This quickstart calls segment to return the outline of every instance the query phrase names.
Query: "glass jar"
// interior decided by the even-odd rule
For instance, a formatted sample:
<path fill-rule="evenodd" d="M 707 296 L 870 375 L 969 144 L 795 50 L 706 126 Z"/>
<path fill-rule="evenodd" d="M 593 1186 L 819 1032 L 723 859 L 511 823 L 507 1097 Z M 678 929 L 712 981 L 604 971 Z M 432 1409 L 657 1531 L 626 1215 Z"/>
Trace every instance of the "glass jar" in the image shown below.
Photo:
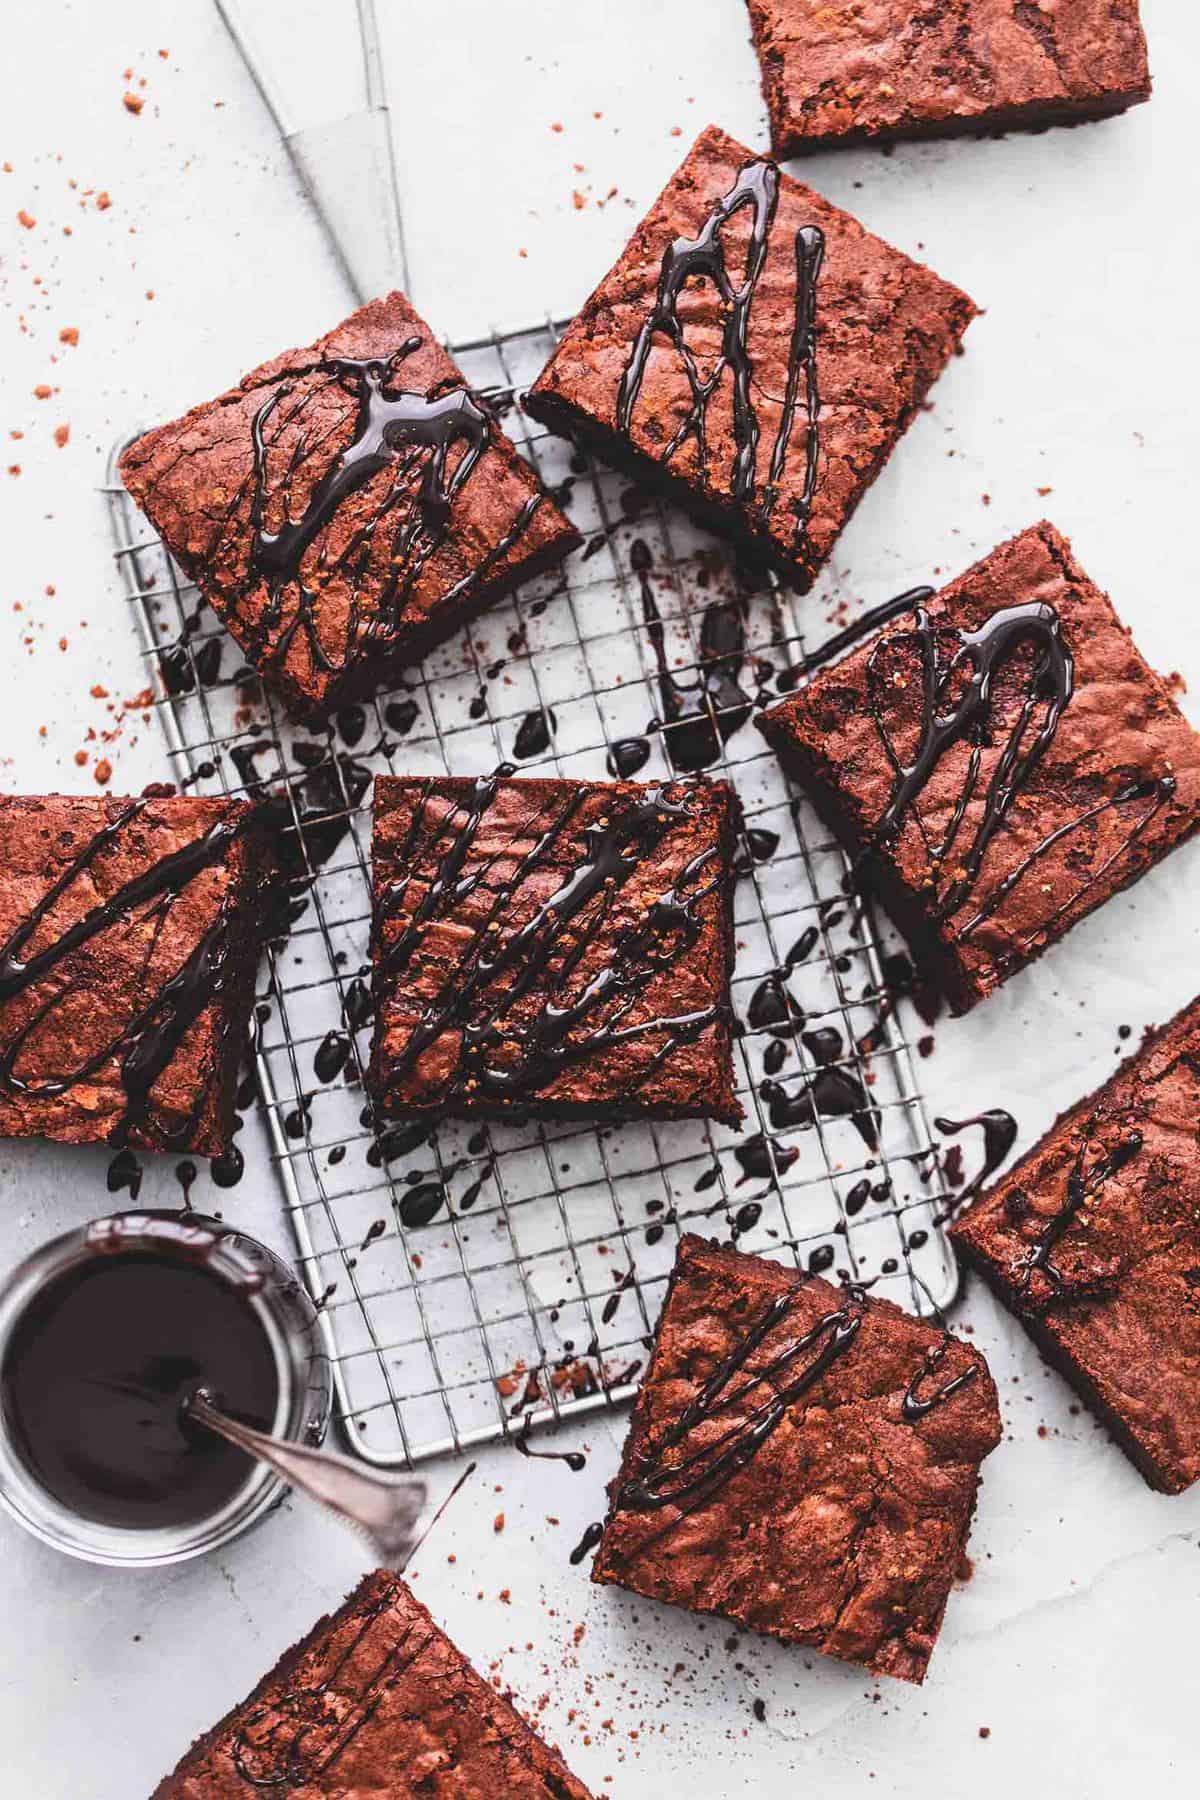
<path fill-rule="evenodd" d="M 331 1414 L 332 1386 L 323 1322 L 293 1270 L 269 1248 L 227 1223 L 196 1213 L 144 1211 L 118 1214 L 89 1223 L 46 1244 L 17 1266 L 0 1285 L 0 1369 L 4 1368 L 16 1325 L 50 1285 L 106 1256 L 132 1254 L 202 1265 L 208 1274 L 227 1283 L 256 1314 L 271 1350 L 278 1382 L 276 1412 L 270 1428 L 276 1436 L 314 1445 L 322 1443 Z M 225 1544 L 264 1516 L 288 1491 L 282 1479 L 264 1465 L 247 1459 L 246 1479 L 211 1515 L 174 1526 L 126 1528 L 82 1517 L 46 1488 L 22 1456 L 9 1418 L 0 1403 L 0 1504 L 42 1541 L 81 1559 L 114 1566 L 149 1567 L 184 1561 Z"/>

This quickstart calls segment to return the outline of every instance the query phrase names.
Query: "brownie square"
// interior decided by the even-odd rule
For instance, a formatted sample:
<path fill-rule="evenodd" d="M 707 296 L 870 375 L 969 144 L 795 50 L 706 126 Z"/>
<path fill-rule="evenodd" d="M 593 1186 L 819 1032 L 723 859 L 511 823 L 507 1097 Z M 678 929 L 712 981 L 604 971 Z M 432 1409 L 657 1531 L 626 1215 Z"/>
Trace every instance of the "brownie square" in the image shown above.
<path fill-rule="evenodd" d="M 263 813 L 242 802 L 150 792 L 141 798 L 0 795 L 0 1136 L 40 1136 L 72 1143 L 100 1142 L 218 1156 L 233 1142 L 236 1084 L 254 998 L 254 978 L 265 927 L 273 917 L 277 869 Z"/>
<path fill-rule="evenodd" d="M 810 586 L 846 522 L 881 469 L 977 310 L 968 296 L 864 229 L 858 222 L 713 126 L 704 130 L 608 275 L 583 306 L 526 398 L 527 410 L 552 428 L 576 438 L 640 481 L 673 496 L 704 524 L 734 536 L 803 590 Z"/>
<path fill-rule="evenodd" d="M 376 782 L 373 849 L 375 1034 L 369 1080 L 377 1116 L 472 1114 L 550 1118 L 742 1118 L 734 1088 L 731 1008 L 733 852 L 740 817 L 733 791 L 723 782 L 644 784 L 509 779 L 505 771 L 481 778 L 381 778 Z"/>
<path fill-rule="evenodd" d="M 1151 84 L 1137 0 L 924 0 L 872 0 L 860 5 L 831 5 L 819 0 L 747 0 L 775 153 L 784 157 L 821 147 L 866 140 L 992 132 L 1073 123 L 1114 114 L 1150 97 Z"/>
<path fill-rule="evenodd" d="M 1200 739 L 1178 710 L 1166 683 L 1145 664 L 1107 598 L 1080 568 L 1066 539 L 1044 521 L 997 549 L 936 595 L 905 611 L 874 639 L 761 717 L 758 726 L 854 860 L 860 880 L 876 889 L 928 979 L 940 988 L 954 1012 L 965 1012 L 1195 831 L 1200 818 Z"/>
<path fill-rule="evenodd" d="M 514 1800 L 591 1800 L 586 1790 L 549 1746 L 526 1725 L 510 1701 L 479 1676 L 398 1576 L 383 1569 L 368 1575 L 337 1612 L 320 1620 L 307 1637 L 291 1649 L 242 1704 L 202 1738 L 155 1790 L 151 1800 L 248 1800 L 264 1791 L 312 1800 L 364 1800 L 368 1797 L 438 1796 L 442 1800 L 474 1800 L 485 1795 Z"/>
<path fill-rule="evenodd" d="M 955 1245 L 1019 1319 L 1049 1362 L 1061 1371 L 1110 1431 L 1153 1489 L 1178 1494 L 1200 1478 L 1200 1153 L 1196 1136 L 1200 1107 L 1200 1000 L 1194 1000 L 1093 1094 L 1077 1103 L 951 1230 Z"/>
<path fill-rule="evenodd" d="M 245 376 L 237 387 L 134 442 L 121 457 L 122 478 L 173 554 L 254 665 L 278 687 L 292 712 L 303 718 L 321 715 L 348 700 L 368 695 L 459 628 L 501 592 L 561 559 L 580 539 L 405 297 L 397 292 L 364 306 L 311 346 L 284 353 Z"/>
<path fill-rule="evenodd" d="M 882 1674 L 922 1681 L 966 1542 L 983 1459 L 1001 1439 L 996 1389 L 980 1352 L 889 1303 L 690 1236 L 683 1238 L 622 1458 L 593 1571 L 595 1582 L 620 1584 L 648 1597 L 719 1615 L 789 1642 L 804 1643 Z"/>

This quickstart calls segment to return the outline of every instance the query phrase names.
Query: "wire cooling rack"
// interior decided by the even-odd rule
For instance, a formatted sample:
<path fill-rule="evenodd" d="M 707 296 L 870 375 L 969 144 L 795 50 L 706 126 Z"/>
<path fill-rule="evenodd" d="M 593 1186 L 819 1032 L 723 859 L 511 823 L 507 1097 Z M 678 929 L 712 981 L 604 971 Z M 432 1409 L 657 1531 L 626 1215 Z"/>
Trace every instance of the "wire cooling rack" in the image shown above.
<path fill-rule="evenodd" d="M 293 727 L 163 550 L 112 471 L 107 484 L 118 560 L 140 635 L 175 780 L 203 793 L 284 792 L 307 863 L 287 943 L 270 954 L 257 1054 L 258 1082 L 301 1270 L 323 1313 L 341 1421 L 355 1449 L 378 1465 L 406 1464 L 632 1397 L 682 1230 L 736 1240 L 743 1249 L 858 1282 L 925 1313 L 951 1301 L 955 1263 L 938 1223 L 946 1193 L 904 1021 L 885 978 L 890 948 L 846 882 L 847 863 L 748 722 L 731 732 L 712 774 L 728 776 L 741 796 L 749 832 L 735 898 L 739 1089 L 748 1117 L 742 1133 L 703 1122 L 578 1126 L 445 1123 L 381 1154 L 360 1083 L 368 1054 L 370 779 L 376 772 L 473 775 L 512 760 L 522 720 L 539 710 L 554 726 L 549 746 L 520 772 L 606 780 L 611 747 L 662 715 L 657 667 L 630 550 L 639 539 L 649 551 L 667 661 L 680 683 L 699 679 L 702 608 L 714 600 L 744 605 L 748 643 L 742 685 L 767 699 L 804 650 L 789 597 L 773 582 L 752 584 L 725 546 L 526 419 L 519 396 L 547 359 L 558 331 L 546 325 L 449 346 L 472 385 L 486 396 L 586 537 L 561 571 L 529 583 L 408 674 L 405 685 L 318 734 Z M 873 1150 L 851 1116 L 821 1116 L 804 1128 L 773 1131 L 760 1091 L 765 1064 L 794 1093 L 820 1073 L 803 1033 L 837 1031 L 835 1063 L 871 1097 L 879 1136 Z M 751 997 L 775 974 L 804 1018 L 756 1030 L 748 1021 Z M 643 780 L 672 773 L 661 734 L 653 734 Z M 400 1203 L 418 1187 L 427 1225 L 402 1224 Z"/>

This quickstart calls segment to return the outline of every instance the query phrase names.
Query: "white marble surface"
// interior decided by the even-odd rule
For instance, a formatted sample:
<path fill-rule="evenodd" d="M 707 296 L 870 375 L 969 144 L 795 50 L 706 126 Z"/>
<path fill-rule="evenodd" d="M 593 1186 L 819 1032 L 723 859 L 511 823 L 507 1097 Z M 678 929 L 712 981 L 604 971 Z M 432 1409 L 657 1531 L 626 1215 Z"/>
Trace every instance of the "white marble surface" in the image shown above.
<path fill-rule="evenodd" d="M 1153 1497 L 986 1296 L 972 1290 L 961 1308 L 1001 1382 L 1007 1438 L 986 1468 L 969 1584 L 954 1595 L 928 1684 L 918 1692 L 760 1643 L 588 1584 L 566 1559 L 617 1459 L 621 1419 L 574 1433 L 593 1448 L 583 1476 L 491 1451 L 418 1563 L 418 1588 L 466 1651 L 511 1683 L 597 1794 L 790 1792 L 810 1783 L 825 1795 L 1030 1792 L 1090 1797 L 1195 1791 L 1194 1634 L 1200 1591 L 1200 1497 Z M 349 297 L 208 0 L 45 1 L 6 17 L 0 143 L 0 428 L 17 475 L 0 475 L 0 781 L 22 788 L 92 787 L 74 753 L 111 720 L 92 685 L 129 697 L 143 680 L 110 566 L 99 480 L 114 435 L 212 392 L 257 359 L 340 318 Z M 1197 399 L 1195 78 L 1200 20 L 1181 0 L 1144 0 L 1158 94 L 1124 121 L 1039 137 L 824 156 L 805 168 L 813 183 L 970 290 L 988 311 L 843 542 L 823 593 L 871 599 L 968 559 L 1045 512 L 1067 531 L 1157 664 L 1200 681 L 1194 417 Z M 714 118 L 753 144 L 766 141 L 741 0 L 611 0 L 590 9 L 543 0 L 380 0 L 417 304 L 452 333 L 571 307 L 601 271 L 698 126 Z M 358 1543 L 298 1503 L 219 1557 L 172 1573 L 127 1577 L 66 1562 L 0 1521 L 0 1792 L 27 1800 L 134 1800 L 359 1573 Z M 1117 1024 L 1163 1019 L 1197 987 L 1196 853 L 1183 852 L 970 1020 L 940 1027 L 926 1086 L 939 1111 L 1005 1103 L 1020 1116 L 1024 1141 L 1114 1064 Z M 0 1263 L 101 1208 L 100 1158 L 0 1145 Z M 336 5 L 258 0 L 302 123 L 352 102 L 357 70 L 337 53 Z M 250 1229 L 284 1242 L 273 1180 L 260 1150 L 231 1204 Z M 165 772 L 160 741 L 133 717 L 109 754 L 120 790 Z M 145 96 L 140 117 L 121 104 L 127 87 Z"/>

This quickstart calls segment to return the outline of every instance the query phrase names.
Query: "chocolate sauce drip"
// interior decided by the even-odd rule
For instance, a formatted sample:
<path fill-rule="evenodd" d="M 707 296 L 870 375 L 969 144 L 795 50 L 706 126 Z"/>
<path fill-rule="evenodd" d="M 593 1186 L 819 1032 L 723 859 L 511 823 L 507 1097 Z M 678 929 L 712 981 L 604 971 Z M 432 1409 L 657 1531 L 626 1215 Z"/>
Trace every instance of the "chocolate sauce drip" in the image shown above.
<path fill-rule="evenodd" d="M 333 1081 L 345 1066 L 351 1049 L 351 1040 L 343 1031 L 330 1030 L 319 1045 L 314 1057 L 314 1073 L 318 1081 L 324 1084 Z"/>
<path fill-rule="evenodd" d="M 617 779 L 630 779 L 640 771 L 649 759 L 652 746 L 644 736 L 619 740 L 611 745 L 607 759 L 608 772 Z"/>
<path fill-rule="evenodd" d="M 428 1181 L 416 1184 L 405 1192 L 397 1202 L 397 1210 L 401 1223 L 408 1228 L 420 1228 L 432 1223 L 446 1204 L 446 1192 L 439 1181 Z"/>
<path fill-rule="evenodd" d="M 124 1189 L 128 1190 L 131 1202 L 137 1199 L 143 1181 L 143 1169 L 131 1150 L 125 1149 L 118 1152 L 109 1165 L 106 1177 L 107 1192 L 114 1193 Z"/>
<path fill-rule="evenodd" d="M 931 843 L 922 824 L 930 870 L 929 882 L 935 891 L 943 869 L 954 873 L 933 908 L 938 919 L 951 917 L 974 889 L 988 848 L 1047 751 L 1074 692 L 1074 661 L 1064 642 L 1058 612 L 1049 604 L 1034 602 L 999 608 L 978 630 L 954 632 L 956 647 L 943 664 L 938 639 L 948 631 L 919 606 L 911 631 L 881 639 L 870 654 L 867 664 L 868 699 L 876 729 L 896 776 L 892 795 L 873 832 L 874 845 L 895 839 L 945 754 L 957 743 L 968 739 L 970 746 L 962 788 L 941 841 Z M 884 684 L 876 674 L 881 653 L 910 638 L 917 644 L 921 668 L 922 707 L 919 744 L 911 761 L 903 761 L 886 727 L 877 690 Z M 1024 696 L 988 784 L 980 818 L 967 844 L 958 841 L 978 787 L 996 674 L 1024 643 L 1033 643 L 1037 652 L 1027 677 Z M 1045 713 L 1026 748 L 1025 741 L 1040 702 Z M 971 670 L 959 698 L 949 699 L 955 681 Z"/>
<path fill-rule="evenodd" d="M 806 1016 L 787 988 L 780 974 L 776 972 L 766 977 L 753 992 L 747 1011 L 747 1022 L 751 1029 L 757 1031 L 768 1030 L 780 1036 L 792 1036 L 805 1024 Z"/>
<path fill-rule="evenodd" d="M 818 668 L 826 665 L 904 612 L 913 611 L 930 599 L 935 589 L 919 585 L 865 612 L 853 623 L 833 635 L 815 650 L 804 652 L 799 661 L 781 671 L 775 684 L 781 693 L 791 692 L 800 680 Z"/>
<path fill-rule="evenodd" d="M 244 1155 L 235 1143 L 225 1152 L 211 1159 L 210 1164 L 210 1175 L 215 1185 L 220 1189 L 227 1190 L 237 1185 L 243 1177 L 245 1168 Z"/>
<path fill-rule="evenodd" d="M 871 1184 L 868 1178 L 864 1178 L 853 1185 L 845 1197 L 844 1204 L 844 1211 L 848 1218 L 855 1217 L 865 1206 L 870 1199 L 871 1191 Z"/>
<path fill-rule="evenodd" d="M 763 1056 L 763 1070 L 769 1076 L 777 1075 L 782 1069 L 787 1059 L 787 1044 L 783 1039 L 776 1037 L 767 1046 Z"/>
<path fill-rule="evenodd" d="M 922 1385 L 944 1360 L 947 1344 L 944 1340 L 932 1353 L 928 1354 L 909 1385 L 901 1404 L 901 1416 L 906 1423 L 914 1424 L 976 1379 L 979 1366 L 973 1363 L 957 1376 L 922 1397 L 920 1390 Z"/>
<path fill-rule="evenodd" d="M 734 873 L 739 877 L 748 874 L 754 866 L 770 859 L 777 849 L 780 841 L 779 834 L 763 827 L 749 827 L 742 833 L 733 858 Z"/>
<path fill-rule="evenodd" d="M 528 713 L 521 722 L 514 741 L 513 754 L 518 760 L 525 760 L 544 754 L 549 748 L 552 734 L 556 728 L 556 716 L 551 708 L 538 708 Z"/>
<path fill-rule="evenodd" d="M 762 1204 L 756 1201 L 750 1201 L 743 1204 L 735 1214 L 732 1224 L 732 1233 L 735 1240 L 753 1229 L 759 1222 L 762 1212 Z"/>
<path fill-rule="evenodd" d="M 527 1414 L 522 1429 L 512 1439 L 513 1446 L 521 1455 L 529 1459 L 546 1460 L 557 1460 L 563 1462 L 572 1473 L 582 1472 L 586 1466 L 586 1455 L 582 1452 L 574 1451 L 534 1450 L 529 1443 L 530 1420 Z"/>
<path fill-rule="evenodd" d="M 186 1143 L 207 1101 L 211 1082 L 204 1086 L 188 1116 L 172 1129 L 149 1121 L 153 1090 L 197 1019 L 222 996 L 229 975 L 233 948 L 227 903 L 222 905 L 217 917 L 179 968 L 103 1046 L 70 1068 L 39 1080 L 22 1077 L 19 1066 L 27 1044 L 77 989 L 72 981 L 49 993 L 0 1051 L 0 1088 L 36 1099 L 55 1097 L 94 1077 L 112 1058 L 119 1058 L 119 1074 L 125 1094 L 125 1113 L 112 1139 L 119 1142 L 135 1127 L 166 1147 Z M 23 952 L 58 901 L 86 877 L 94 862 L 151 803 L 147 796 L 128 804 L 112 822 L 100 828 L 14 928 L 0 950 L 0 1003 L 35 988 L 67 958 L 139 908 L 170 904 L 199 873 L 222 862 L 246 821 L 242 813 L 219 822 L 201 837 L 129 878 L 37 952 L 23 960 Z"/>
<path fill-rule="evenodd" d="M 355 978 L 348 986 L 342 1002 L 342 1013 L 345 1024 L 352 1031 L 357 1031 L 366 1025 L 373 1017 L 373 1003 L 370 990 L 361 979 Z"/>
<path fill-rule="evenodd" d="M 777 1144 L 760 1132 L 737 1145 L 734 1154 L 743 1171 L 742 1179 L 769 1179 L 791 1166 L 799 1158 L 799 1151 L 795 1147 Z"/>
<path fill-rule="evenodd" d="M 366 731 L 367 715 L 364 706 L 356 704 L 341 709 L 336 716 L 337 728 L 347 746 L 354 747 L 360 743 Z"/>
<path fill-rule="evenodd" d="M 384 718 L 389 729 L 396 731 L 399 736 L 407 735 L 418 719 L 420 710 L 417 701 L 410 699 L 387 702 L 384 709 Z"/>
<path fill-rule="evenodd" d="M 642 1468 L 616 1488 L 615 1509 L 657 1510 L 669 1505 L 701 1504 L 751 1462 L 788 1413 L 854 1342 L 863 1314 L 846 1307 L 823 1316 L 810 1329 L 781 1347 L 739 1385 L 730 1386 L 794 1306 L 794 1290 L 777 1297 L 702 1385 L 693 1400 L 644 1455 Z M 668 1461 L 670 1452 L 683 1446 L 691 1433 L 725 1413 L 739 1411 L 758 1387 L 766 1394 L 727 1430 L 676 1461 Z M 797 1371 L 796 1360 L 812 1349 L 816 1354 Z"/>
<path fill-rule="evenodd" d="M 506 936 L 498 928 L 527 879 L 565 839 L 589 789 L 580 785 L 546 826 L 495 895 L 482 928 L 473 935 L 394 1060 L 397 1071 L 409 1068 L 448 1030 L 460 1038 L 455 1091 L 469 1085 L 488 1098 L 537 1092 L 572 1062 L 605 1049 L 657 1034 L 665 1041 L 652 1066 L 718 1019 L 719 1006 L 625 1023 L 645 984 L 686 955 L 701 933 L 698 905 L 716 889 L 716 876 L 702 879 L 713 852 L 702 852 L 650 903 L 642 917 L 617 933 L 609 959 L 573 998 L 558 995 L 606 922 L 611 897 L 654 852 L 674 821 L 687 816 L 687 793 L 673 799 L 667 789 L 652 788 L 584 832 L 584 856 L 524 924 Z M 463 873 L 481 822 L 509 768 L 479 779 L 447 837 L 433 878 L 402 929 L 380 959 L 385 980 L 395 976 L 419 949 L 427 926 L 447 900 L 452 905 L 474 889 L 483 876 Z M 403 905 L 409 882 L 405 873 L 383 899 L 383 919 Z M 549 978 L 554 990 L 531 1017 L 522 1016 L 521 1004 Z M 428 791 L 414 813 L 409 845 L 416 845 L 428 800 Z M 570 954 L 553 976 L 554 958 L 570 934 Z"/>
<path fill-rule="evenodd" d="M 342 752 L 324 760 L 292 787 L 292 794 L 305 854 L 309 864 L 317 868 L 329 862 L 351 828 L 352 817 L 361 805 L 372 780 L 372 772 L 366 764 Z"/>
<path fill-rule="evenodd" d="M 211 637 L 204 642 L 195 657 L 196 669 L 200 681 L 205 687 L 214 685 L 219 679 L 224 645 L 220 637 Z"/>
<path fill-rule="evenodd" d="M 708 470 L 707 419 L 709 405 L 727 370 L 731 371 L 734 456 L 729 482 L 734 499 L 747 504 L 755 493 L 760 430 L 754 403 L 755 374 L 748 346 L 749 318 L 754 295 L 765 264 L 778 201 L 779 169 L 762 158 L 743 166 L 729 191 L 716 201 L 695 238 L 677 237 L 663 253 L 654 305 L 639 329 L 618 392 L 615 417 L 622 432 L 629 436 L 655 336 L 665 336 L 679 353 L 692 401 L 678 428 L 661 453 L 660 460 L 668 465 L 685 442 L 694 441 L 699 474 Z M 808 425 L 805 488 L 795 506 L 797 536 L 806 528 L 817 478 L 819 398 L 815 330 L 816 294 L 824 246 L 823 234 L 817 226 L 804 226 L 795 234 L 796 278 L 793 330 L 786 387 L 767 480 L 759 502 L 759 516 L 766 522 L 776 502 L 795 422 L 801 373 L 805 380 Z M 708 280 L 716 289 L 722 306 L 722 349 L 705 377 L 687 343 L 680 299 L 697 280 Z M 742 280 L 735 284 L 727 262 L 722 232 L 727 222 L 745 208 L 752 216 Z"/>
<path fill-rule="evenodd" d="M 599 1543 L 603 1535 L 604 1527 L 601 1522 L 592 1522 L 586 1529 L 580 1541 L 570 1553 L 569 1560 L 572 1566 L 578 1566 L 589 1552 Z"/>
<path fill-rule="evenodd" d="M 773 1130 L 800 1129 L 815 1126 L 818 1117 L 848 1117 L 869 1149 L 878 1150 L 880 1116 L 860 1077 L 850 1069 L 824 1066 L 807 1079 L 804 1087 L 791 1094 L 774 1080 L 765 1080 L 758 1091 L 766 1103 Z"/>
<path fill-rule="evenodd" d="M 959 1194 L 955 1195 L 941 1222 L 951 1217 L 979 1192 L 983 1184 L 1008 1156 L 1016 1139 L 1018 1126 L 1014 1116 L 1002 1109 L 994 1108 L 958 1121 L 939 1116 L 934 1121 L 937 1130 L 944 1134 L 956 1133 L 977 1125 L 982 1128 L 984 1156 L 983 1163 L 978 1173 Z"/>
<path fill-rule="evenodd" d="M 737 681 L 745 658 L 745 622 L 741 607 L 733 603 L 714 604 L 705 609 L 701 625 L 699 657 L 700 679 L 694 684 L 680 684 L 667 663 L 664 627 L 650 577 L 652 564 L 648 546 L 639 538 L 631 548 L 631 565 L 639 580 L 644 621 L 656 658 L 662 721 L 656 722 L 673 768 L 691 774 L 711 765 L 720 757 L 723 744 L 749 719 L 753 703 Z"/>
<path fill-rule="evenodd" d="M 1144 1148 L 1141 1132 L 1133 1131 L 1111 1151 L 1103 1154 L 1090 1170 L 1085 1171 L 1084 1163 L 1088 1146 L 1086 1142 L 1081 1146 L 1069 1177 L 1066 1198 L 1061 1208 L 1046 1224 L 1027 1256 L 1023 1270 L 1023 1285 L 1027 1288 L 1035 1272 L 1041 1272 L 1054 1287 L 1062 1286 L 1063 1276 L 1052 1260 L 1053 1252 L 1082 1208 L 1107 1180 L 1126 1166 Z"/>

